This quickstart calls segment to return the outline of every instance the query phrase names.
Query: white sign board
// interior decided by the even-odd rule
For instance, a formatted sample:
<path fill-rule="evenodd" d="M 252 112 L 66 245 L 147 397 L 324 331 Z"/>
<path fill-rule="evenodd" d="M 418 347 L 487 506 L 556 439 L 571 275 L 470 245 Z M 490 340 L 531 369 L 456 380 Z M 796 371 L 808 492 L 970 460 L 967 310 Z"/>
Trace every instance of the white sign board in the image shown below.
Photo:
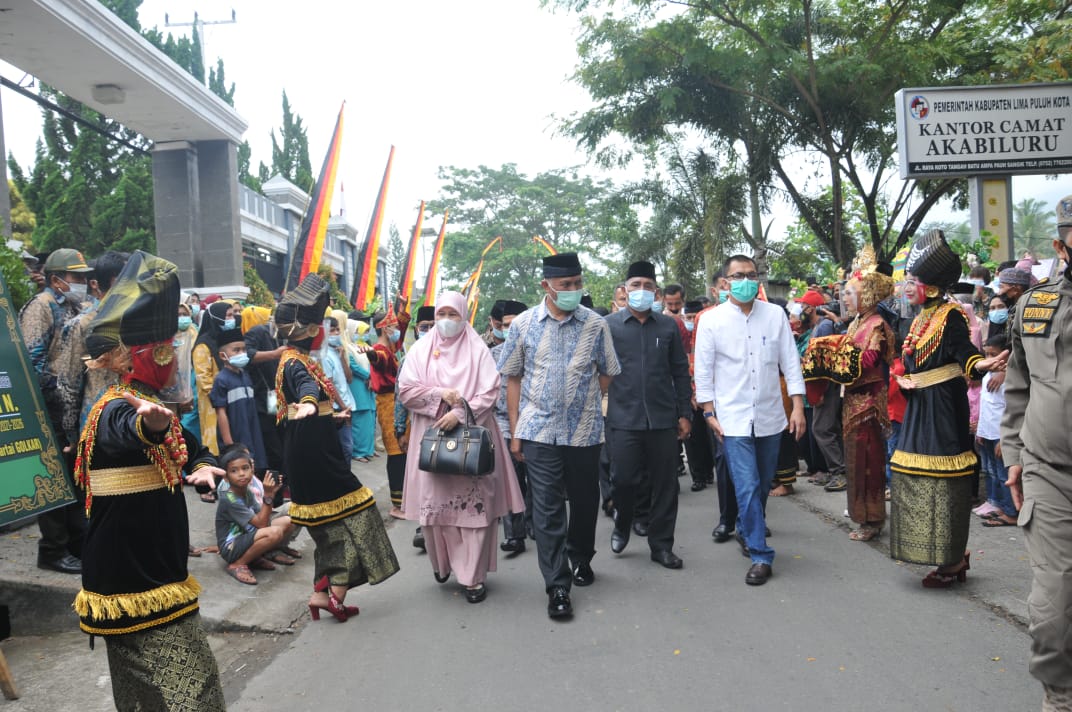
<path fill-rule="evenodd" d="M 901 178 L 933 178 L 977 175 L 1044 174 L 1072 172 L 1072 83 L 941 88 L 909 88 L 898 91 L 895 98 Z"/>

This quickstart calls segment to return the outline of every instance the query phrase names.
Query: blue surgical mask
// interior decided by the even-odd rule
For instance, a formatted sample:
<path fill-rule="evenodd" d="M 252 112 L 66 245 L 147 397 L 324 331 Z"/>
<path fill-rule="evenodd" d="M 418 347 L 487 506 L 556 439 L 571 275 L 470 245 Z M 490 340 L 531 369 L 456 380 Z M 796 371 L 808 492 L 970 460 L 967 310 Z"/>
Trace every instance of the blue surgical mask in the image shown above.
<path fill-rule="evenodd" d="M 687 331 L 692 332 L 695 328 L 695 322 L 693 321 L 685 321 L 684 324 Z"/>
<path fill-rule="evenodd" d="M 988 313 L 988 317 L 989 321 L 995 324 L 1005 324 L 1008 318 L 1008 308 L 1004 309 L 991 309 Z"/>
<path fill-rule="evenodd" d="M 191 315 L 194 319 L 198 316 L 201 310 L 200 306 L 197 304 L 190 304 L 189 307 L 191 311 Z"/>
<path fill-rule="evenodd" d="M 333 347 L 338 347 L 342 346 L 342 342 L 341 335 L 329 335 L 327 340 L 329 345 Z"/>
<path fill-rule="evenodd" d="M 240 369 L 244 368 L 248 365 L 250 360 L 248 354 L 244 353 L 229 357 L 228 361 L 230 365 Z"/>
<path fill-rule="evenodd" d="M 397 330 L 393 330 L 389 335 L 389 341 L 393 344 L 397 343 L 401 337 L 401 333 Z"/>
<path fill-rule="evenodd" d="M 655 301 L 655 294 L 652 290 L 639 289 L 627 292 L 627 298 L 629 307 L 637 311 L 643 312 L 652 309 Z"/>
<path fill-rule="evenodd" d="M 190 328 L 192 324 L 192 318 L 189 316 L 178 316 L 178 330 L 184 331 Z"/>
<path fill-rule="evenodd" d="M 755 299 L 758 294 L 759 286 L 758 280 L 746 279 L 731 281 L 731 288 L 730 292 L 737 301 L 744 303 L 750 302 Z"/>
<path fill-rule="evenodd" d="M 583 295 L 583 290 L 565 291 L 558 291 L 551 288 L 555 295 L 554 303 L 557 308 L 565 312 L 573 312 L 580 306 L 580 302 Z"/>
<path fill-rule="evenodd" d="M 224 330 L 232 330 L 236 328 L 236 321 L 233 317 L 224 320 L 221 328 Z"/>
<path fill-rule="evenodd" d="M 664 308 L 662 302 L 654 302 L 651 308 L 653 312 L 658 313 L 662 313 Z"/>
<path fill-rule="evenodd" d="M 729 290 L 719 290 L 719 300 L 720 304 L 727 302 L 730 294 Z"/>
<path fill-rule="evenodd" d="M 501 330 L 503 335 L 502 337 L 505 341 L 509 335 L 510 329 L 509 327 L 505 327 Z"/>
<path fill-rule="evenodd" d="M 505 340 L 505 332 L 501 329 L 497 329 L 493 328 L 492 333 L 494 337 L 500 340 Z"/>

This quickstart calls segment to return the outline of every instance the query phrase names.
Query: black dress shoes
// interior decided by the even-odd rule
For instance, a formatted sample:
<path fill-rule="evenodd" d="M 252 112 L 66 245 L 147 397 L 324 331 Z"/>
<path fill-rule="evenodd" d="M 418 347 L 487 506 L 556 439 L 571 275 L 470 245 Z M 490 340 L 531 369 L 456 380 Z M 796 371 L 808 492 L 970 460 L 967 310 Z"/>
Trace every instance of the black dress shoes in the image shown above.
<path fill-rule="evenodd" d="M 765 584 L 772 574 L 772 569 L 771 565 L 762 563 L 756 563 L 751 566 L 746 575 L 746 583 L 749 585 L 761 585 Z"/>
<path fill-rule="evenodd" d="M 656 562 L 668 569 L 681 569 L 684 561 L 670 550 L 663 550 L 661 551 L 655 551 L 651 552 L 651 560 Z"/>
<path fill-rule="evenodd" d="M 735 538 L 740 547 L 742 555 L 746 558 L 750 558 L 750 552 L 748 547 L 741 533 L 737 531 L 734 535 Z"/>
<path fill-rule="evenodd" d="M 610 543 L 612 552 L 616 554 L 622 553 L 628 544 L 630 534 L 629 530 L 620 531 L 616 525 L 612 531 Z"/>
<path fill-rule="evenodd" d="M 474 604 L 481 602 L 486 599 L 487 591 L 485 584 L 481 583 L 476 588 L 467 588 L 465 593 L 467 601 Z"/>
<path fill-rule="evenodd" d="M 694 481 L 691 486 L 691 492 L 697 492 L 702 491 L 707 488 L 705 482 L 701 481 Z"/>
<path fill-rule="evenodd" d="M 500 545 L 500 549 L 505 552 L 509 552 L 515 555 L 522 553 L 526 550 L 525 540 L 521 538 L 508 538 Z"/>
<path fill-rule="evenodd" d="M 728 527 L 724 524 L 720 524 L 712 531 L 712 537 L 716 543 L 723 543 L 733 538 L 733 528 Z"/>
<path fill-rule="evenodd" d="M 548 593 L 548 616 L 553 619 L 571 617 L 573 612 L 568 590 L 564 587 L 560 586 L 554 586 Z"/>
<path fill-rule="evenodd" d="M 80 559 L 69 554 L 66 554 L 61 557 L 56 559 L 45 559 L 39 556 L 37 563 L 38 568 L 56 571 L 61 573 L 72 574 L 82 574 L 82 563 Z"/>
<path fill-rule="evenodd" d="M 639 536 L 644 537 L 648 536 L 648 526 L 640 521 L 633 521 L 632 528 L 633 532 Z"/>
<path fill-rule="evenodd" d="M 593 584 L 595 576 L 594 572 L 588 562 L 583 562 L 575 565 L 572 571 L 573 583 L 578 586 L 587 586 Z"/>
<path fill-rule="evenodd" d="M 421 550 L 422 551 L 426 551 L 426 547 L 425 538 L 421 527 L 418 527 L 415 532 L 412 542 L 413 546 Z"/>

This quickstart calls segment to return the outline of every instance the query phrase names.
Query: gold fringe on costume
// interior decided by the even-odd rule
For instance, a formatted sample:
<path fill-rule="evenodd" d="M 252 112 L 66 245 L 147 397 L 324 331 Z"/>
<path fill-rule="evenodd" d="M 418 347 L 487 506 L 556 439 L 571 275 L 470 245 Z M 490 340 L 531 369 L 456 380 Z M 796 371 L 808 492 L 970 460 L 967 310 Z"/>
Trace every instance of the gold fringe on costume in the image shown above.
<path fill-rule="evenodd" d="M 899 449 L 894 452 L 890 462 L 892 471 L 913 475 L 918 475 L 934 477 L 958 477 L 973 474 L 978 461 L 976 455 L 973 451 L 968 451 L 955 455 L 930 455 L 905 452 Z"/>
<path fill-rule="evenodd" d="M 201 590 L 200 585 L 193 576 L 189 576 L 185 581 L 168 584 L 144 592 L 109 595 L 98 594 L 82 589 L 76 596 L 73 606 L 79 617 L 97 621 L 117 620 L 125 616 L 136 618 L 145 618 L 155 613 L 169 610 L 186 603 L 191 603 L 196 607 L 196 602 Z M 158 619 L 139 627 L 159 624 Z M 108 630 L 95 632 L 116 633 L 122 631 Z"/>
<path fill-rule="evenodd" d="M 334 500 L 315 504 L 300 504 L 292 501 L 288 513 L 294 524 L 313 527 L 341 519 L 366 509 L 375 505 L 375 500 L 371 491 L 368 487 L 363 486 Z"/>

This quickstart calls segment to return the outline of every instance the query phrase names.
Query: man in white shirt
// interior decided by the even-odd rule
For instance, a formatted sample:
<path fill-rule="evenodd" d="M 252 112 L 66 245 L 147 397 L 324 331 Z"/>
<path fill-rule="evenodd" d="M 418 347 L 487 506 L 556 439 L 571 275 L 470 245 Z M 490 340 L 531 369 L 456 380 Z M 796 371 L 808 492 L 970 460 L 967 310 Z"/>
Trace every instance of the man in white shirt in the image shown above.
<path fill-rule="evenodd" d="M 730 284 L 729 300 L 699 317 L 694 346 L 696 397 L 708 426 L 723 443 L 738 503 L 738 539 L 753 563 L 745 578 L 749 585 L 762 585 L 771 577 L 774 552 L 766 543 L 765 503 L 776 469 L 782 431 L 787 427 L 778 372 L 784 375 L 793 406 L 788 424 L 791 433 L 798 439 L 805 433 L 804 383 L 794 339 L 784 309 L 757 299 L 759 283 L 755 260 L 742 254 L 728 258 L 723 271 Z"/>

